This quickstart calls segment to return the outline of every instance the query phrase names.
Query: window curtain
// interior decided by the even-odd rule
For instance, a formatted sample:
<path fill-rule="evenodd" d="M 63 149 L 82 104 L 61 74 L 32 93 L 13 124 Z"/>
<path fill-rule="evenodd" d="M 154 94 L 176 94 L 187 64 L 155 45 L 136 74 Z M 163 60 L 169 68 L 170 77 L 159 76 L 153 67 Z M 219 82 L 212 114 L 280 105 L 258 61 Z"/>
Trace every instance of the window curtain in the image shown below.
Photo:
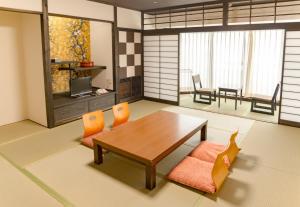
<path fill-rule="evenodd" d="M 259 94 L 272 96 L 274 92 L 276 85 L 280 80 L 281 75 L 284 37 L 284 30 L 266 30 L 262 31 L 250 31 L 228 32 L 191 33 L 181 34 L 181 40 L 180 67 L 181 73 L 180 88 L 181 92 L 193 90 L 191 75 L 200 74 L 203 87 L 212 87 L 217 88 L 221 86 L 236 88 L 242 88 L 246 95 Z"/>
<path fill-rule="evenodd" d="M 246 41 L 248 32 L 216 32 L 212 33 L 213 39 L 213 46 L 212 44 L 213 52 L 212 57 L 213 59 L 212 64 L 212 68 L 211 68 L 213 76 L 212 81 L 213 79 L 213 87 L 216 88 L 220 87 L 241 88 L 243 87 L 245 66 L 245 59 Z"/>
<path fill-rule="evenodd" d="M 250 38 L 252 43 L 249 49 L 251 52 L 247 69 L 247 84 L 245 85 L 246 95 L 249 96 L 255 94 L 272 96 L 275 90 L 277 84 L 281 81 L 282 67 L 283 58 L 284 36 L 284 30 L 263 30 L 261 31 L 254 31 L 250 33 Z"/>
<path fill-rule="evenodd" d="M 189 91 L 193 90 L 192 75 L 200 74 L 203 87 L 211 87 L 210 75 L 211 76 L 209 68 L 210 68 L 211 56 L 210 51 L 211 53 L 211 37 L 210 33 L 181 33 L 180 50 L 181 50 L 180 57 L 180 88 L 182 92 Z"/>

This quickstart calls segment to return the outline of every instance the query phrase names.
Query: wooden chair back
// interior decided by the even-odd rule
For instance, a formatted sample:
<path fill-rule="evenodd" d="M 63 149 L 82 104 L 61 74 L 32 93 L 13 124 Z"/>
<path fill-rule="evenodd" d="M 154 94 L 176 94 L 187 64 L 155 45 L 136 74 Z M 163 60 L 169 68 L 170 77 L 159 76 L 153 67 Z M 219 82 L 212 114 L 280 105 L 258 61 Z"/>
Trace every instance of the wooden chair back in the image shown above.
<path fill-rule="evenodd" d="M 215 161 L 214 166 L 212 172 L 212 178 L 214 183 L 216 187 L 216 191 L 218 191 L 222 185 L 229 173 L 228 167 L 226 164 L 226 160 L 228 157 L 228 159 L 231 165 L 232 164 L 236 158 L 236 157 L 240 150 L 237 145 L 236 142 L 236 138 L 238 134 L 238 131 L 237 131 L 232 134 L 230 139 L 230 143 L 226 150 L 218 155 Z"/>
<path fill-rule="evenodd" d="M 272 99 L 273 102 L 276 101 L 277 96 L 280 88 L 280 83 L 278 83 L 274 92 Z"/>
<path fill-rule="evenodd" d="M 101 111 L 94 111 L 96 112 L 91 112 L 83 115 L 82 117 L 84 128 L 84 134 L 83 136 L 84 138 L 95 134 L 100 132 L 103 131 L 104 127 L 104 113 Z"/>
<path fill-rule="evenodd" d="M 227 177 L 229 173 L 228 166 L 225 165 L 224 159 L 227 153 L 227 150 L 225 150 L 225 151 L 219 154 L 218 155 L 215 161 L 212 171 L 211 176 L 216 188 L 216 192 L 219 191 L 219 190 Z"/>
<path fill-rule="evenodd" d="M 197 89 L 197 85 L 198 83 L 201 89 L 202 87 L 202 85 L 200 75 L 199 74 L 197 75 L 192 76 L 193 84 L 195 92 Z"/>
<path fill-rule="evenodd" d="M 114 106 L 113 107 L 114 120 L 113 127 L 116 127 L 127 122 L 129 118 L 130 114 L 128 102 L 124 102 Z"/>
<path fill-rule="evenodd" d="M 230 163 L 231 165 L 234 161 L 237 155 L 241 149 L 237 146 L 236 142 L 236 138 L 238 134 L 238 131 L 237 131 L 232 134 L 230 139 L 230 143 L 227 150 L 227 155 Z"/>

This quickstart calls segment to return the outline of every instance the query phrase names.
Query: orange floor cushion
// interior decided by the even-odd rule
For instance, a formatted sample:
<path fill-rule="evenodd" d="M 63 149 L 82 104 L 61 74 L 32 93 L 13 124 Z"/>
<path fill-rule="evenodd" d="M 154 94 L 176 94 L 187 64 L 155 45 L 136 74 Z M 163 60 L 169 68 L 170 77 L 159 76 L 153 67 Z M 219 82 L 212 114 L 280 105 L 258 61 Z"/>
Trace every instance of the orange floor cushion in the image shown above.
<path fill-rule="evenodd" d="M 205 141 L 203 142 L 202 142 L 191 152 L 190 156 L 198 159 L 212 163 L 214 163 L 219 153 L 223 152 L 225 151 L 227 147 L 223 145 L 213 143 Z M 228 157 L 226 156 L 225 155 L 224 160 L 225 164 L 229 167 L 230 167 L 230 163 Z"/>
<path fill-rule="evenodd" d="M 202 191 L 210 193 L 214 193 L 216 192 L 216 188 L 212 179 L 212 171 L 214 164 L 209 162 L 203 161 L 193 157 L 187 156 L 184 160 L 179 163 L 168 175 L 168 179 L 179 183 L 199 190 Z"/>
<path fill-rule="evenodd" d="M 93 149 L 94 147 L 93 139 L 97 136 L 98 136 L 104 132 L 106 131 L 103 131 L 95 134 L 81 139 L 81 142 L 83 145 Z"/>

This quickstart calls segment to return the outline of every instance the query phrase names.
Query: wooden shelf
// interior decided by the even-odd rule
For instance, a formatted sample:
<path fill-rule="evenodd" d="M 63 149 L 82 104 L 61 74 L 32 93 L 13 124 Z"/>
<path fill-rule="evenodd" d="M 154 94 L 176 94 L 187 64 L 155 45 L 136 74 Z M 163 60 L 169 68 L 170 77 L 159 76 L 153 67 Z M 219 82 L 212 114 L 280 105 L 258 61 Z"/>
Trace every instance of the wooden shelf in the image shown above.
<path fill-rule="evenodd" d="M 51 65 L 68 65 L 73 64 L 77 64 L 80 62 L 74 61 L 62 61 L 58 62 L 51 62 Z"/>
<path fill-rule="evenodd" d="M 104 70 L 108 68 L 105 66 L 95 66 L 93 67 L 69 67 L 71 68 L 64 67 L 58 69 L 62 71 L 64 70 L 71 71 L 80 72 L 78 71 L 83 71 L 98 70 Z"/>

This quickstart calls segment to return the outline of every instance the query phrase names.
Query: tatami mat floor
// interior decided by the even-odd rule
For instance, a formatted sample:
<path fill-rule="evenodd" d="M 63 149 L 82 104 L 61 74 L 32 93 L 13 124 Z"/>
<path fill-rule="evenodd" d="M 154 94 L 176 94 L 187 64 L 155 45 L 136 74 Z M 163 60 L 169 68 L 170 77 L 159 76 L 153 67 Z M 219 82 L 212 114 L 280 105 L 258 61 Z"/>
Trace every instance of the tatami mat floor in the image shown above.
<path fill-rule="evenodd" d="M 275 111 L 275 115 L 270 115 L 258 113 L 255 113 L 250 111 L 251 105 L 251 103 L 247 101 L 243 101 L 241 105 L 238 101 L 238 106 L 236 111 L 235 108 L 235 101 L 232 99 L 227 99 L 226 104 L 224 98 L 221 98 L 221 104 L 219 109 L 218 104 L 218 100 L 210 105 L 206 104 L 198 103 L 193 102 L 193 94 L 185 94 L 180 96 L 180 106 L 194 109 L 198 109 L 206 111 L 229 115 L 242 117 L 260 121 L 270 122 L 273 123 L 278 123 L 279 110 Z"/>
<path fill-rule="evenodd" d="M 299 162 L 300 152 L 300 129 L 260 122 L 242 118 L 223 115 L 203 111 L 171 106 L 147 101 L 140 101 L 130 105 L 132 113 L 132 119 L 136 119 L 159 110 L 164 110 L 207 118 L 209 122 L 208 129 L 208 140 L 225 144 L 231 132 L 237 129 L 241 132 L 238 141 L 243 150 L 234 165 L 231 173 L 218 194 L 213 196 L 201 193 L 166 180 L 165 176 L 174 165 L 193 149 L 199 142 L 199 134 L 196 135 L 160 163 L 158 167 L 158 186 L 153 192 L 144 189 L 144 167 L 131 161 L 110 153 L 105 156 L 103 165 L 97 166 L 93 165 L 93 151 L 80 145 L 78 140 L 82 132 L 82 125 L 80 120 L 51 130 L 27 132 L 28 136 L 14 137 L 0 146 L 0 153 L 21 169 L 14 168 L 15 171 L 23 170 L 32 176 L 28 178 L 35 182 L 37 186 L 48 186 L 39 189 L 61 203 L 57 205 L 47 198 L 44 199 L 44 206 L 58 206 L 62 204 L 71 206 L 136 207 L 158 207 L 162 206 L 195 207 L 231 207 L 235 206 L 256 207 L 280 207 L 285 206 L 298 207 L 300 203 L 300 166 Z M 105 112 L 106 124 L 110 125 L 113 119 L 110 111 Z M 0 206 L 19 206 L 7 199 L 2 204 L 0 198 Z M 30 189 L 22 183 L 17 186 L 19 191 L 30 192 Z M 0 187 L 5 189 L 6 185 L 16 186 L 14 182 L 2 182 Z M 21 206 L 40 206 L 37 199 L 36 203 Z M 13 174 L 7 174 L 12 179 L 17 175 Z M 0 137 L 5 136 L 0 127 Z M 12 131 L 14 126 L 10 126 Z"/>

